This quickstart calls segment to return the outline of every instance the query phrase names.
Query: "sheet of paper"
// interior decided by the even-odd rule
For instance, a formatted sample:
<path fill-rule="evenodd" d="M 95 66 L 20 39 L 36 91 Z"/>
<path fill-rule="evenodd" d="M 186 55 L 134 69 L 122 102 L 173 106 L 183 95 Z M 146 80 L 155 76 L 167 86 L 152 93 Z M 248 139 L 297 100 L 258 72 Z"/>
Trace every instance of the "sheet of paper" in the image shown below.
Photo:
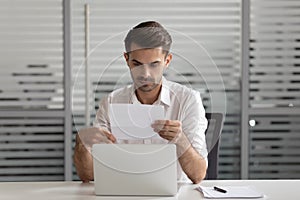
<path fill-rule="evenodd" d="M 164 110 L 163 106 L 153 105 L 129 104 L 109 104 L 109 115 L 112 134 L 118 139 L 127 140 L 133 140 L 158 138 L 160 136 L 152 129 L 151 124 L 156 120 L 160 120 L 164 119 Z"/>
<path fill-rule="evenodd" d="M 220 192 L 213 189 L 213 187 L 208 187 L 200 186 L 197 188 L 196 189 L 202 193 L 203 193 L 204 197 L 207 198 L 213 199 L 216 198 L 220 199 L 222 198 L 226 199 L 227 198 L 246 198 L 244 199 L 253 198 L 259 198 L 263 197 L 263 194 L 257 191 L 256 190 L 255 188 L 248 186 L 222 186 L 221 188 L 226 190 L 228 192 L 224 193 Z"/>

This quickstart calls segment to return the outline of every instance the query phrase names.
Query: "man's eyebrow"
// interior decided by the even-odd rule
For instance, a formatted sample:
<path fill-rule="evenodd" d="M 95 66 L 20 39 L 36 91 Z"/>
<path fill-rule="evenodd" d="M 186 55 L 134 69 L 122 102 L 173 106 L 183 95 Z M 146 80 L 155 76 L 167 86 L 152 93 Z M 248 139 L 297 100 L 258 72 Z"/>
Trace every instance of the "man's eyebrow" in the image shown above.
<path fill-rule="evenodd" d="M 160 63 L 161 61 L 160 60 L 156 60 L 156 61 L 151 62 L 151 64 Z"/>
<path fill-rule="evenodd" d="M 135 59 L 132 60 L 132 61 L 139 64 L 143 64 L 143 63 Z"/>
<path fill-rule="evenodd" d="M 140 65 L 145 64 L 135 59 L 132 60 L 132 61 L 138 64 L 142 64 Z M 159 63 L 162 61 L 159 60 L 157 60 L 150 63 L 151 64 Z"/>

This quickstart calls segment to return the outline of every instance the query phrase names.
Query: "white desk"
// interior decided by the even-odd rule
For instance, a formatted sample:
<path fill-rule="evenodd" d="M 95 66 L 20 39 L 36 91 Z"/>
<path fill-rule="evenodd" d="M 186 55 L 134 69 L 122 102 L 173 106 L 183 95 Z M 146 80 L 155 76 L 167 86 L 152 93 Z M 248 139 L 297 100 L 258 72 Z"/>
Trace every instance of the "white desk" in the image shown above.
<path fill-rule="evenodd" d="M 119 199 L 125 200 L 134 199 L 172 200 L 174 199 L 183 200 L 196 200 L 203 199 L 202 195 L 194 189 L 198 185 L 183 185 L 176 197 L 108 197 L 94 196 L 94 183 L 84 184 L 77 182 L 11 182 L 7 183 L 3 181 L 0 185 L 0 199 L 7 200 L 33 200 L 37 199 L 42 200 L 52 199 L 57 200 L 61 199 L 68 200 L 96 200 L 106 199 L 110 200 Z M 200 185 L 207 186 L 211 186 L 240 185 L 251 185 L 266 195 L 263 199 L 288 200 L 292 199 L 299 200 L 300 198 L 300 180 L 225 180 L 221 180 L 219 181 L 203 181 Z"/>

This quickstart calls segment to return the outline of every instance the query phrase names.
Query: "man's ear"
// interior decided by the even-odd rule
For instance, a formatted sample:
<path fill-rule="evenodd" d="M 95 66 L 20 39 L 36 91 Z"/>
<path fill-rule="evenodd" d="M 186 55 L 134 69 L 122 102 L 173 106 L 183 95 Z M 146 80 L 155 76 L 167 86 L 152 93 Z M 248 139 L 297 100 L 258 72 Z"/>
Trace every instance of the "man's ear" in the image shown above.
<path fill-rule="evenodd" d="M 165 61 L 165 67 L 166 69 L 169 65 L 172 59 L 172 54 L 170 53 L 166 56 Z"/>
<path fill-rule="evenodd" d="M 125 60 L 127 64 L 128 67 L 129 65 L 129 54 L 125 52 L 123 54 Z"/>

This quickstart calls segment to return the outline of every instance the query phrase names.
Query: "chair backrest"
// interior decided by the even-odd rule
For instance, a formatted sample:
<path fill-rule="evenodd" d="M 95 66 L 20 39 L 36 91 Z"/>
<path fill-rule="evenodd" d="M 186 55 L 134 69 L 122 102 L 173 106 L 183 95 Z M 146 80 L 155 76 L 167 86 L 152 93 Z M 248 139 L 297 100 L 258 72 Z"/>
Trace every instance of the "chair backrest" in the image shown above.
<path fill-rule="evenodd" d="M 221 113 L 206 113 L 206 117 L 208 121 L 208 127 L 205 133 L 206 134 L 206 138 L 208 153 L 208 167 L 205 179 L 211 180 L 216 179 L 217 179 L 218 175 L 218 164 L 219 150 L 220 138 L 223 125 L 223 114 Z"/>

